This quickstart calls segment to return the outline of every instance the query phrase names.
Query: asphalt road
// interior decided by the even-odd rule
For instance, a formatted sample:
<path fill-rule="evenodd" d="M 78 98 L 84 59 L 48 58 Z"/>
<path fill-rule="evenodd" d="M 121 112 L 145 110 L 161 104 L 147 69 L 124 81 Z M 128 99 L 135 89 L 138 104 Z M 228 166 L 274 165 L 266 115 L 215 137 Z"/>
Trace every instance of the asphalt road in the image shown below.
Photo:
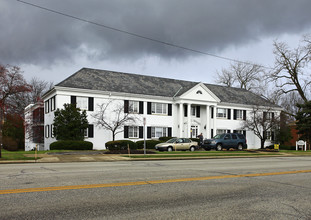
<path fill-rule="evenodd" d="M 0 169 L 0 219 L 311 219 L 311 157 L 282 157 L 277 158 L 253 158 L 190 160 L 160 161 L 144 161 L 65 163 L 10 164 L 1 164 Z"/>

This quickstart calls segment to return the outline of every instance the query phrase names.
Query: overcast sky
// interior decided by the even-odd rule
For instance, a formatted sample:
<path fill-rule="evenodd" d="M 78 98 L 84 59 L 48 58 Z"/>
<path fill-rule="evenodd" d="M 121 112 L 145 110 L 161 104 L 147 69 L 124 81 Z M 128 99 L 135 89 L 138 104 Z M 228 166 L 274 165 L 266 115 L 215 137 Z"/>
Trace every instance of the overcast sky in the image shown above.
<path fill-rule="evenodd" d="M 103 27 L 107 26 L 156 40 L 207 53 L 238 60 L 254 62 L 268 67 L 273 66 L 273 41 L 277 39 L 288 43 L 295 48 L 304 34 L 311 34 L 311 0 L 152 0 L 24 0 L 27 2 L 62 13 L 99 24 L 104 26 L 96 25 L 50 12 L 15 0 L 0 0 L 0 64 L 7 64 L 21 66 L 26 80 L 35 77 L 57 83 L 84 67 L 126 72 L 209 83 L 213 83 L 217 72 L 231 64 L 228 60 L 218 58 L 189 51 L 119 32 Z"/>

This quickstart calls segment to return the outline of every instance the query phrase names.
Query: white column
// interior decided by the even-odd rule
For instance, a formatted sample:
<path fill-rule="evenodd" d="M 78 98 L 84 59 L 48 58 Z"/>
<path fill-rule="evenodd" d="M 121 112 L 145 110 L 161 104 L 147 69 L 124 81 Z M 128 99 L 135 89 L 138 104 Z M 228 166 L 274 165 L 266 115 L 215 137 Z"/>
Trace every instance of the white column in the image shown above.
<path fill-rule="evenodd" d="M 207 135 L 203 138 L 210 138 L 210 129 L 211 131 L 210 120 L 211 116 L 210 115 L 210 106 L 208 105 L 206 105 L 206 128 L 205 135 Z"/>
<path fill-rule="evenodd" d="M 212 135 L 216 135 L 217 125 L 217 107 L 216 106 L 212 106 L 214 107 L 214 113 L 213 120 L 214 118 L 213 123 L 214 134 Z"/>
<path fill-rule="evenodd" d="M 189 102 L 187 105 L 187 110 L 188 124 L 187 129 L 188 127 L 187 135 L 188 133 L 188 138 L 192 137 L 191 136 L 191 105 Z"/>
<path fill-rule="evenodd" d="M 183 111 L 183 103 L 179 103 L 179 137 L 183 137 L 183 129 L 184 125 L 183 120 L 184 116 Z"/>

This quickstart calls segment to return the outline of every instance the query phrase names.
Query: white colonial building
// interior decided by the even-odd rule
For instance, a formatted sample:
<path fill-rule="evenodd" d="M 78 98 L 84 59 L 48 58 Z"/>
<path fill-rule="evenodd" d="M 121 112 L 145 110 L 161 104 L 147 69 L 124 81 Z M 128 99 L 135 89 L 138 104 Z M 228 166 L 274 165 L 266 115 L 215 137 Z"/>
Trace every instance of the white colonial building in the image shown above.
<path fill-rule="evenodd" d="M 134 141 L 143 140 L 145 134 L 147 139 L 154 139 L 163 136 L 186 137 L 197 137 L 201 132 L 205 138 L 209 138 L 218 133 L 231 132 L 240 132 L 246 134 L 248 148 L 260 148 L 260 139 L 251 131 L 241 130 L 243 122 L 252 110 L 254 105 L 272 108 L 276 115 L 280 113 L 281 108 L 246 90 L 202 83 L 149 76 L 93 69 L 83 68 L 57 85 L 44 96 L 45 108 L 44 127 L 44 147 L 47 151 L 51 143 L 57 140 L 53 136 L 53 127 L 54 111 L 58 108 L 63 108 L 64 103 L 76 103 L 79 108 L 87 111 L 89 126 L 86 136 L 86 140 L 92 142 L 95 149 L 105 149 L 105 143 L 112 140 L 112 132 L 96 125 L 96 120 L 93 116 L 99 109 L 99 105 L 114 100 L 114 106 L 124 105 L 124 111 L 135 115 L 136 120 L 123 126 L 122 132 L 116 135 L 116 140 L 127 139 Z M 113 117 L 112 109 L 110 115 Z"/>

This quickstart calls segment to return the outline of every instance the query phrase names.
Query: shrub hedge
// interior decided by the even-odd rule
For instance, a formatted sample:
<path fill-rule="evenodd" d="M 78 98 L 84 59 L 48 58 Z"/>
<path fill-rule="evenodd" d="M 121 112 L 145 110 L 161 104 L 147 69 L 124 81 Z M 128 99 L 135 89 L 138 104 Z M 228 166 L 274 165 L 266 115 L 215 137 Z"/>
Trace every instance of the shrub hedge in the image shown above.
<path fill-rule="evenodd" d="M 111 151 L 116 150 L 126 150 L 128 149 L 128 145 L 131 150 L 133 150 L 137 149 L 137 146 L 135 142 L 128 140 L 119 140 L 115 141 L 110 141 L 105 144 L 106 148 L 107 149 Z"/>
<path fill-rule="evenodd" d="M 93 143 L 88 141 L 76 141 L 68 140 L 65 140 L 61 141 L 57 141 L 50 144 L 50 150 L 92 150 L 93 148 Z"/>
<path fill-rule="evenodd" d="M 286 146 L 280 145 L 280 150 L 296 150 L 296 146 Z"/>
<path fill-rule="evenodd" d="M 146 140 L 146 149 L 155 149 L 155 145 L 159 143 L 161 143 L 161 141 L 155 140 Z M 137 145 L 137 149 L 143 149 L 144 147 L 144 141 L 137 141 L 136 144 Z"/>

